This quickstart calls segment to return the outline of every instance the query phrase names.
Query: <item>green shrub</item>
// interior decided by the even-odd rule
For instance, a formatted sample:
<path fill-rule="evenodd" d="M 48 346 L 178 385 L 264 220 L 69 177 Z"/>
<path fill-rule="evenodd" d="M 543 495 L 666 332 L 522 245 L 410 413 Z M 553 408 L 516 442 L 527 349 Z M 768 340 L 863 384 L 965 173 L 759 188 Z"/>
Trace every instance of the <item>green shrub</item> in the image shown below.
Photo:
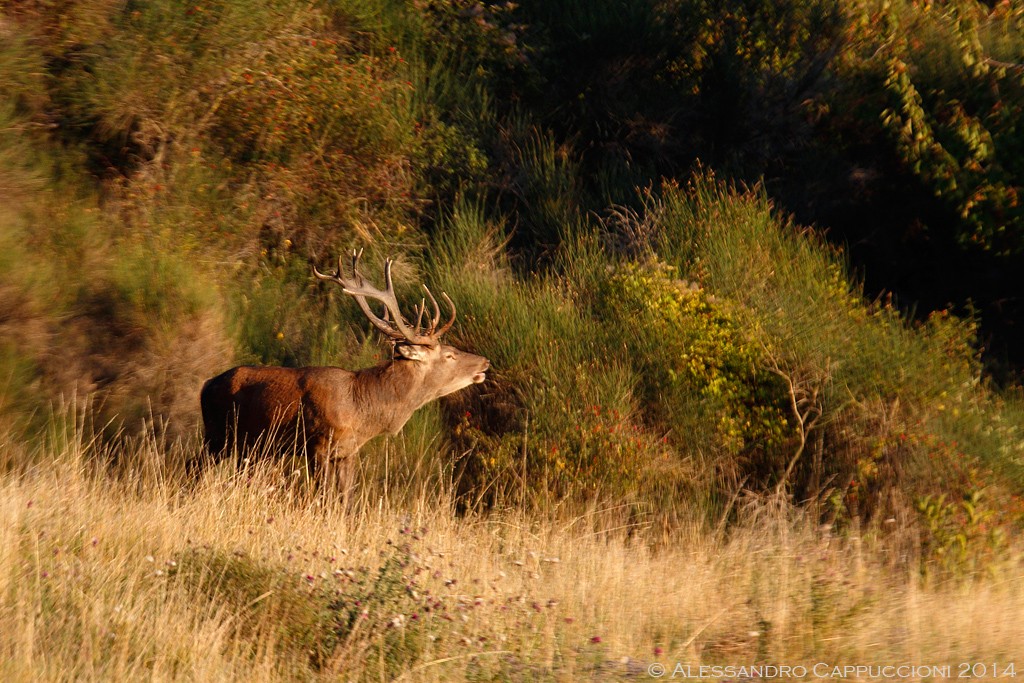
<path fill-rule="evenodd" d="M 784 414 L 796 438 L 791 437 L 770 471 L 757 473 L 756 481 L 789 473 L 788 484 L 799 497 L 826 500 L 839 518 L 870 517 L 912 504 L 913 492 L 959 497 L 972 494 L 971 486 L 937 464 L 953 462 L 987 471 L 1012 469 L 1020 438 L 1012 435 L 1020 420 L 994 402 L 983 380 L 976 342 L 977 322 L 940 312 L 919 324 L 908 321 L 888 300 L 866 302 L 848 275 L 840 254 L 824 245 L 813 233 L 792 231 L 777 215 L 761 191 L 739 192 L 699 175 L 686 190 L 669 184 L 660 200 L 650 199 L 643 243 L 702 284 L 706 291 L 742 312 L 741 325 L 758 343 L 757 367 L 779 377 L 790 404 Z M 960 442 L 957 452 L 933 458 L 930 444 Z M 998 424 L 1000 436 L 986 442 L 981 434 L 994 434 Z M 758 397 L 758 407 L 781 404 L 772 403 Z M 1010 449 L 1002 456 L 996 439 Z"/>
<path fill-rule="evenodd" d="M 699 287 L 678 278 L 674 267 L 655 261 L 644 263 L 629 263 L 619 268 L 610 279 L 597 306 L 609 316 L 603 326 L 627 344 L 648 403 L 661 409 L 663 424 L 677 432 L 679 442 L 691 441 L 695 432 L 713 434 L 713 446 L 731 453 L 771 450 L 779 446 L 789 434 L 782 391 L 776 378 L 763 369 L 762 353 L 747 321 L 726 302 L 717 300 Z M 696 417 L 698 424 L 685 424 Z"/>
<path fill-rule="evenodd" d="M 204 308 L 214 304 L 214 295 L 187 257 L 154 240 L 140 244 L 122 243 L 113 261 L 108 282 L 109 290 L 107 296 L 112 307 L 110 314 L 128 326 L 142 328 L 151 325 L 170 325 L 185 317 L 194 315 Z"/>
<path fill-rule="evenodd" d="M 74 303 L 76 318 L 68 333 L 80 375 L 77 379 L 82 393 L 96 393 L 98 423 L 104 425 L 108 436 L 118 435 L 123 428 L 129 435 L 150 428 L 169 437 L 190 437 L 198 421 L 195 401 L 203 381 L 223 369 L 232 354 L 223 319 L 225 310 L 217 298 L 213 279 L 185 255 L 156 240 L 136 243 L 125 241 L 113 247 L 111 263 L 79 284 L 78 300 Z"/>
<path fill-rule="evenodd" d="M 453 344 L 487 356 L 493 364 L 484 398 L 477 389 L 459 393 L 446 402 L 457 443 L 470 450 L 463 485 L 512 502 L 527 499 L 538 503 L 566 496 L 590 497 L 634 490 L 643 466 L 641 453 L 654 439 L 630 421 L 635 410 L 630 369 L 612 358 L 600 363 L 601 339 L 577 305 L 552 278 L 517 282 L 503 254 L 500 227 L 488 224 L 478 205 L 463 203 L 450 218 L 429 251 L 431 278 L 449 293 L 460 311 Z"/>
<path fill-rule="evenodd" d="M 869 131 L 881 124 L 880 144 L 887 145 L 902 167 L 932 193 L 936 202 L 956 217 L 955 236 L 963 247 L 987 249 L 1006 254 L 1023 249 L 1021 222 L 1024 217 L 1018 197 L 1021 191 L 1021 133 L 1016 123 L 1022 113 L 1022 86 L 1015 65 L 1024 53 L 1024 42 L 1020 38 L 1021 7 L 1006 3 L 990 8 L 970 0 L 938 4 L 893 3 L 877 11 L 855 6 L 861 20 L 851 25 L 851 44 L 859 47 L 844 54 L 838 66 L 844 83 L 863 84 L 860 77 L 883 78 L 880 88 L 847 93 L 842 86 L 837 90 L 837 122 L 840 126 L 854 112 Z M 841 103 L 851 98 L 860 100 L 857 108 L 847 111 Z"/>
<path fill-rule="evenodd" d="M 416 163 L 425 164 L 411 102 L 412 83 L 408 64 L 394 46 L 376 45 L 359 33 L 359 20 L 342 9 L 298 4 L 286 0 L 272 3 L 190 3 L 166 0 L 123 11 L 112 4 L 81 4 L 62 9 L 59 20 L 41 27 L 58 35 L 47 47 L 66 65 L 52 80 L 52 93 L 69 125 L 64 129 L 79 133 L 98 162 L 126 173 L 126 195 L 143 214 L 156 195 L 186 197 L 193 190 L 213 190 L 208 197 L 191 195 L 200 209 L 208 207 L 230 215 L 240 210 L 250 217 L 245 229 L 251 246 L 273 246 L 287 239 L 309 253 L 358 236 L 403 241 L 416 233 L 410 216 L 415 210 Z M 240 222 L 207 212 L 207 221 L 216 224 L 228 222 L 236 232 Z M 221 246 L 220 233 L 207 236 L 207 241 Z M 194 214 L 185 223 L 199 227 Z M 182 179 L 182 169 L 194 177 Z"/>
<path fill-rule="evenodd" d="M 7 341 L 0 343 L 0 407 L 0 438 L 8 439 L 20 434 L 33 412 L 41 412 L 42 406 L 37 390 L 33 385 L 41 374 L 40 370 L 32 360 L 24 356 L 22 350 Z M 11 463 L 11 455 L 6 453 L 0 459 L 0 470 L 6 470 Z"/>
<path fill-rule="evenodd" d="M 412 83 L 403 74 L 405 61 L 393 47 L 379 56 L 354 51 L 347 36 L 308 30 L 280 38 L 231 78 L 213 121 L 212 137 L 221 144 L 228 155 L 258 177 L 261 194 L 269 196 L 270 226 L 298 242 L 305 238 L 311 248 L 334 243 L 345 232 L 393 241 L 407 238 L 413 230 L 406 217 L 412 209 L 413 175 L 408 163 L 418 147 L 409 99 Z M 373 206 L 377 227 L 367 220 L 366 205 Z"/>
<path fill-rule="evenodd" d="M 974 489 L 957 502 L 947 501 L 947 494 L 926 495 L 917 499 L 915 507 L 922 520 L 923 570 L 927 571 L 933 569 L 958 576 L 978 574 L 993 566 L 1004 554 L 1007 544 L 1006 527 L 993 523 L 996 512 L 984 503 L 982 490 Z"/>

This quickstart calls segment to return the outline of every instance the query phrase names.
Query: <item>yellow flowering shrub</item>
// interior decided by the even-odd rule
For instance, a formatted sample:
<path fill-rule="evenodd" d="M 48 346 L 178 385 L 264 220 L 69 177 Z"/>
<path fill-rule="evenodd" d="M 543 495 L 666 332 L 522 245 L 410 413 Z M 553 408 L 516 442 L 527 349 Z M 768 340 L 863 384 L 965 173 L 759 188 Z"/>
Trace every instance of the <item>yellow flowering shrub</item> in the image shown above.
<path fill-rule="evenodd" d="M 645 393 L 654 405 L 660 405 L 663 418 L 670 420 L 687 412 L 697 403 L 706 428 L 712 430 L 716 445 L 732 452 L 771 448 L 780 444 L 790 433 L 782 387 L 775 376 L 760 367 L 761 349 L 752 332 L 753 326 L 737 308 L 715 298 L 698 285 L 679 278 L 673 267 L 655 260 L 644 263 L 630 263 L 619 267 L 610 279 L 604 296 L 607 308 L 632 334 L 621 335 L 630 342 L 632 359 L 641 367 Z"/>

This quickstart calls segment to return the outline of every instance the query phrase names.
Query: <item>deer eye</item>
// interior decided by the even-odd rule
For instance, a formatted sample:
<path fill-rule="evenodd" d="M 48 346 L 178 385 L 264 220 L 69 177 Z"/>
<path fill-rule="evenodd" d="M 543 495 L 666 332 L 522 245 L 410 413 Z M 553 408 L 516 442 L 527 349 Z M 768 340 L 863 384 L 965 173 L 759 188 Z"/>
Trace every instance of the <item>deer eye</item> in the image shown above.
<path fill-rule="evenodd" d="M 454 360 L 456 355 L 452 352 L 446 352 L 444 357 L 448 360 Z"/>

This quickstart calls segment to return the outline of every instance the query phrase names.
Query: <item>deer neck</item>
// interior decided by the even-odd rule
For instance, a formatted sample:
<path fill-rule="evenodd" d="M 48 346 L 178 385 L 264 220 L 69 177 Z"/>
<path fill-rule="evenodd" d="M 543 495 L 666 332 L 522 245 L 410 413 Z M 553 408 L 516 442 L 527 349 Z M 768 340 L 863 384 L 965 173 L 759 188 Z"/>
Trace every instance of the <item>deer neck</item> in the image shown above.
<path fill-rule="evenodd" d="M 397 433 L 417 409 L 434 398 L 426 390 L 424 383 L 424 374 L 418 362 L 407 360 L 394 360 L 357 373 L 355 382 L 354 399 L 368 419 L 366 423 L 380 427 L 375 433 Z"/>

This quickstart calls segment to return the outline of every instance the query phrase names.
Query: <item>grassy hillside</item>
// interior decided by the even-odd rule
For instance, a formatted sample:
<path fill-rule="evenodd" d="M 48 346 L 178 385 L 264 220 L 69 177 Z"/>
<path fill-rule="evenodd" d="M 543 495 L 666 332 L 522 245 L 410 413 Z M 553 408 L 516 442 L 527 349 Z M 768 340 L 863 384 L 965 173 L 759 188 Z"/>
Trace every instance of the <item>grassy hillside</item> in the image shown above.
<path fill-rule="evenodd" d="M 737 521 L 727 534 L 686 527 L 655 547 L 639 539 L 622 509 L 594 508 L 537 517 L 512 510 L 499 514 L 455 516 L 451 490 L 443 487 L 399 499 L 386 487 L 374 487 L 346 511 L 333 500 L 290 492 L 268 471 L 216 473 L 185 493 L 164 479 L 159 467 L 118 479 L 95 473 L 95 452 L 74 440 L 32 475 L 4 479 L 0 553 L 0 671 L 7 680 L 407 680 L 424 681 L 647 680 L 651 664 L 705 666 L 905 664 L 938 668 L 930 680 L 954 680 L 959 662 L 1020 666 L 1022 592 L 1018 564 L 993 564 L 994 577 L 951 583 L 923 581 L 914 568 L 915 538 L 842 535 L 777 502 L 742 499 Z M 141 461 L 159 462 L 164 453 L 145 445 L 133 454 Z"/>
<path fill-rule="evenodd" d="M 850 220 L 863 235 L 883 229 L 882 212 L 916 227 L 869 244 L 910 249 L 908 273 L 943 266 L 942 279 L 970 281 L 979 263 L 1011 315 L 1017 294 L 1001 279 L 1020 259 L 1017 162 L 1021 7 L 966 3 L 627 3 L 317 2 L 80 2 L 0 4 L 0 503 L 8 536 L 0 562 L 1 668 L 13 678 L 297 678 L 518 680 L 629 677 L 633 664 L 837 661 L 1005 661 L 1016 655 L 1024 521 L 1024 400 L 1003 355 L 989 353 L 993 301 L 909 312 L 890 296 L 868 297 L 848 252 L 792 215 Z M 492 360 L 488 381 L 421 410 L 399 436 L 363 448 L 358 503 L 343 510 L 331 491 L 295 488 L 279 468 L 237 473 L 226 466 L 189 485 L 180 464 L 199 447 L 198 389 L 205 379 L 237 363 L 363 367 L 380 361 L 384 350 L 350 298 L 310 276 L 352 248 L 363 248 L 366 274 L 392 255 L 398 292 L 412 304 L 420 281 L 449 293 L 460 311 L 450 342 Z"/>

